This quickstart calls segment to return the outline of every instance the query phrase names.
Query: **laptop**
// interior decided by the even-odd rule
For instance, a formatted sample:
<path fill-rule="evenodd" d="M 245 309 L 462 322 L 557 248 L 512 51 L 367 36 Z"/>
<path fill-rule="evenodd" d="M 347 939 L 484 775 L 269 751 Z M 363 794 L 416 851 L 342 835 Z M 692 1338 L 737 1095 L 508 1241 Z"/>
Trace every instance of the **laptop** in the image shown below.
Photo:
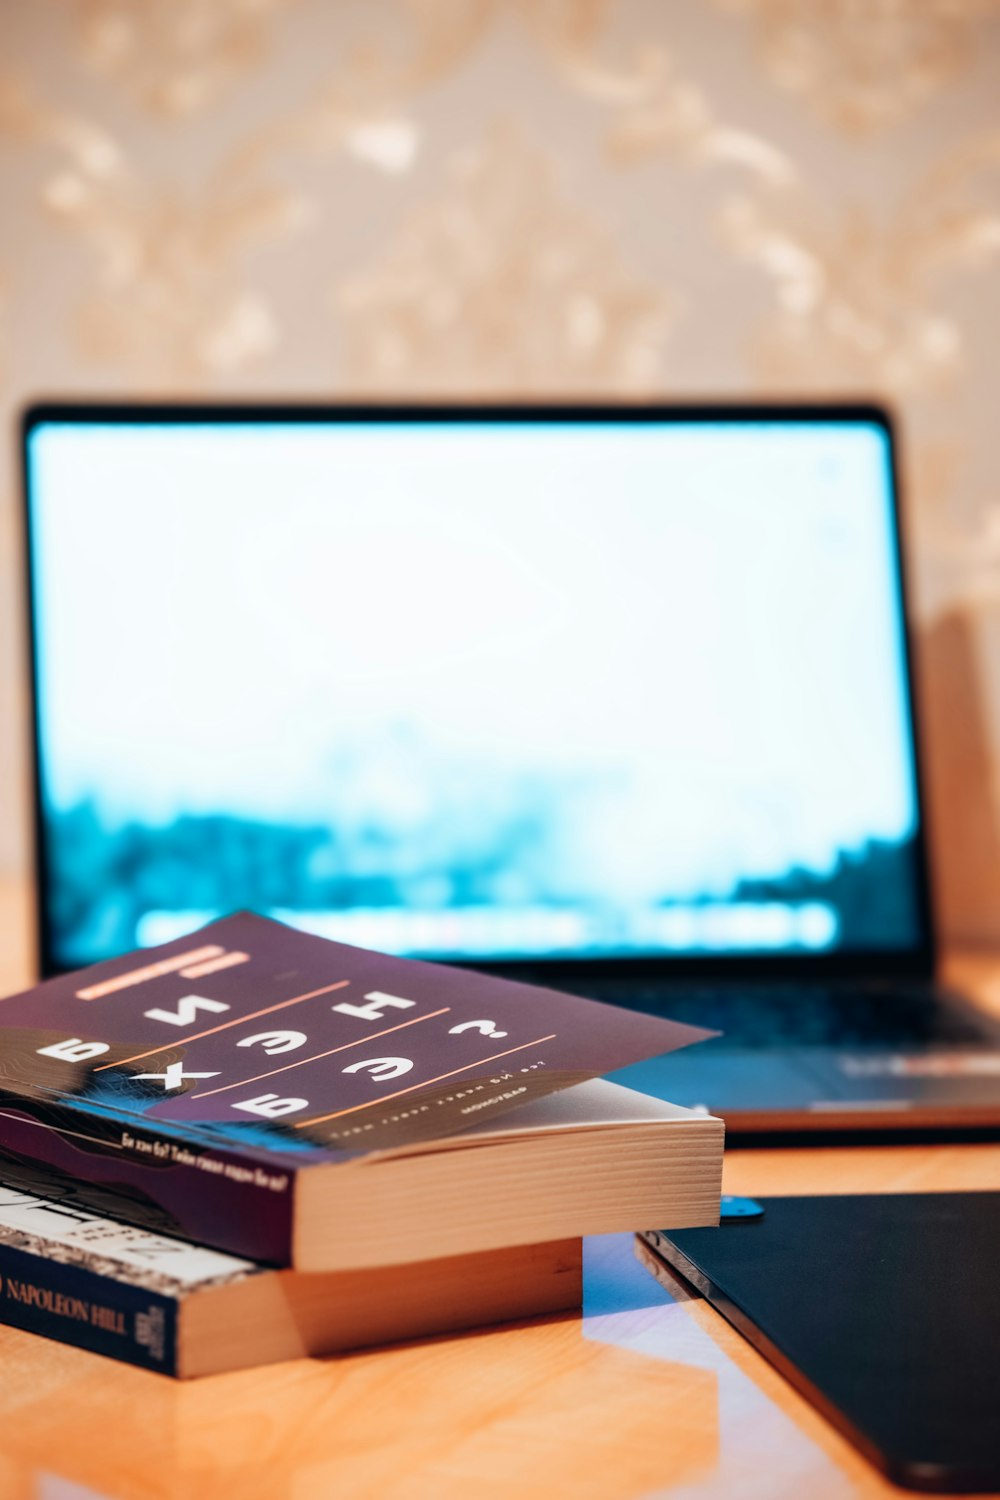
<path fill-rule="evenodd" d="M 991 1126 L 1000 1122 L 1000 1033 L 937 983 L 890 419 L 875 406 L 220 406 L 63 404 L 36 405 L 24 418 L 24 485 L 33 698 L 39 967 L 46 975 L 177 937 L 237 908 L 250 908 L 351 944 L 500 971 L 718 1028 L 720 1039 L 616 1076 L 653 1094 L 723 1114 L 732 1132 Z"/>

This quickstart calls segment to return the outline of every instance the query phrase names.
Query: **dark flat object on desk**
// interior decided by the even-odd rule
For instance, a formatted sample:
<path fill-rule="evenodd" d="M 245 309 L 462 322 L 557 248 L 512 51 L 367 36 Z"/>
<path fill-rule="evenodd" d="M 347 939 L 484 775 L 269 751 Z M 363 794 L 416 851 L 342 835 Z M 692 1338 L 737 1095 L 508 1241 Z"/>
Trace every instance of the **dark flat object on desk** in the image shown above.
<path fill-rule="evenodd" d="M 965 1192 L 761 1199 L 763 1216 L 733 1220 L 716 1229 L 652 1232 L 643 1237 L 891 1480 L 910 1489 L 967 1493 L 1000 1490 L 1000 1192 Z"/>

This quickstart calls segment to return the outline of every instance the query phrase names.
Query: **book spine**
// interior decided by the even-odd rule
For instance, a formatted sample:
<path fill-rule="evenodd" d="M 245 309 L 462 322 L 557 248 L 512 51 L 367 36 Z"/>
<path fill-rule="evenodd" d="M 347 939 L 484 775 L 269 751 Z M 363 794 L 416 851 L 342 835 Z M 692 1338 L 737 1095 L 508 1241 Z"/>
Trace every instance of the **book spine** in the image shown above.
<path fill-rule="evenodd" d="M 177 1303 L 172 1299 L 82 1267 L 49 1260 L 0 1242 L 0 1319 L 2 1323 L 162 1373 L 177 1375 Z"/>
<path fill-rule="evenodd" d="M 78 1203 L 162 1234 L 180 1237 L 253 1260 L 283 1266 L 291 1265 L 295 1172 L 155 1130 L 71 1109 L 54 1102 L 0 1096 L 0 1179 L 17 1188 L 21 1163 L 40 1165 L 53 1175 L 53 1195 L 61 1195 L 70 1182 Z M 45 1197 L 44 1177 L 33 1176 L 30 1189 Z"/>

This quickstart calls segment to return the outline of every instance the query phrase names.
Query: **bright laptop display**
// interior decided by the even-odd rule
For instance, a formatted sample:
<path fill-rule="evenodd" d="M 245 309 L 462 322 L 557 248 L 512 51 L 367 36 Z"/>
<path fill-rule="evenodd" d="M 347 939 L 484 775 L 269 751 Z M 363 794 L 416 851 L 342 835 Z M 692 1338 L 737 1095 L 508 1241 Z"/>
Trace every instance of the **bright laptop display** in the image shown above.
<path fill-rule="evenodd" d="M 238 908 L 251 908 L 351 943 L 403 954 L 474 961 L 912 951 L 925 943 L 916 785 L 888 432 L 876 416 L 640 413 L 182 411 L 39 408 L 28 421 L 26 465 L 36 691 L 40 852 L 49 963 L 64 968 L 170 938 Z"/>

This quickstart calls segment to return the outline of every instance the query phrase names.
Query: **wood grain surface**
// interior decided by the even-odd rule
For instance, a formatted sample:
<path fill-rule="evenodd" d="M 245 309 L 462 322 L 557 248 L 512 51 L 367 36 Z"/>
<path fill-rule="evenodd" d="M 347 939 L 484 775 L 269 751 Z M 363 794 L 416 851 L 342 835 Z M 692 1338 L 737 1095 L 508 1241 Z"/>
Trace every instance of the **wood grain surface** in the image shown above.
<path fill-rule="evenodd" d="M 899 1496 L 701 1300 L 672 1300 L 635 1265 L 630 1236 L 612 1236 L 587 1243 L 584 1314 L 324 1361 L 302 1361 L 182 1384 L 12 1329 L 0 1328 L 0 1497 L 4 1500 L 286 1500 L 412 1500 L 460 1495 L 474 1500 L 533 1500 L 538 1497 L 608 1500 L 786 1497 Z M 725 1186 L 730 1192 L 760 1194 L 1000 1187 L 1000 1144 L 928 1145 L 730 1151 Z M 19 884 L 0 885 L 0 994 L 30 982 L 27 893 Z M 1000 957 L 966 954 L 949 963 L 949 974 L 1000 1015 Z"/>

